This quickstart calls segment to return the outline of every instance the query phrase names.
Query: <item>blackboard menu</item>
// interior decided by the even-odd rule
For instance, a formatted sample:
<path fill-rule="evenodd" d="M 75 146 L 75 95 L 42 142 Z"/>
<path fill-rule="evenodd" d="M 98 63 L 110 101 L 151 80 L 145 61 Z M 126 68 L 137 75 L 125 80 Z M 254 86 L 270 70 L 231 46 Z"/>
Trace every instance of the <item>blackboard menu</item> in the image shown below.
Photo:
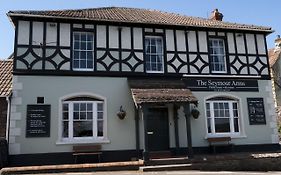
<path fill-rule="evenodd" d="M 49 137 L 50 135 L 50 105 L 27 105 L 27 111 L 26 130 L 26 137 Z"/>
<path fill-rule="evenodd" d="M 264 106 L 263 98 L 247 98 L 248 109 L 249 115 L 249 119 L 250 125 L 255 125 L 266 124 L 266 122 Z"/>

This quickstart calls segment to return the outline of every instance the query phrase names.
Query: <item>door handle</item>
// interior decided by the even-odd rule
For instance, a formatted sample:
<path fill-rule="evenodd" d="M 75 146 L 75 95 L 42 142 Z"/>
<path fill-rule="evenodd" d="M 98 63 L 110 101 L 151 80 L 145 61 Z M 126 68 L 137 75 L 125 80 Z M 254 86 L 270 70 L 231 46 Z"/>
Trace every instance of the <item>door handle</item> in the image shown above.
<path fill-rule="evenodd" d="M 153 134 L 152 130 L 151 132 L 147 132 L 148 135 L 153 135 Z"/>

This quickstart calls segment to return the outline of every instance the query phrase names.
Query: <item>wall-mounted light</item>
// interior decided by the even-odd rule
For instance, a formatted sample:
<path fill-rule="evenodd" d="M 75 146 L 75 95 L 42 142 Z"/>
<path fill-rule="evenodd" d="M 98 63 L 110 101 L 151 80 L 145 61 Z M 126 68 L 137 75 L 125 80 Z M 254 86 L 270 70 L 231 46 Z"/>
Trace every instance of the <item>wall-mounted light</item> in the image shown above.
<path fill-rule="evenodd" d="M 121 105 L 120 108 L 118 112 L 117 113 L 117 117 L 118 115 L 119 119 L 123 120 L 124 119 L 126 115 L 126 111 L 124 110 L 123 109 Z"/>

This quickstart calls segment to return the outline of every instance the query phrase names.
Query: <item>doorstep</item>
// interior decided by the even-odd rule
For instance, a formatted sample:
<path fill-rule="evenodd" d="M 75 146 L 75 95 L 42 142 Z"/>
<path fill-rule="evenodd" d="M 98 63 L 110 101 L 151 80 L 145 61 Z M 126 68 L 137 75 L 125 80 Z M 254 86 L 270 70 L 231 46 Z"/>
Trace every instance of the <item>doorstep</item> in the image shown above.
<path fill-rule="evenodd" d="M 35 166 L 15 167 L 4 168 L 0 170 L 0 174 L 3 175 L 9 175 L 24 174 L 45 173 L 51 173 L 72 172 L 80 172 L 101 171 L 111 171 L 132 170 L 139 170 L 139 167 L 144 165 L 144 162 L 141 160 L 137 161 L 117 162 L 104 163 L 86 164 L 75 164 L 57 165 L 53 165 Z"/>

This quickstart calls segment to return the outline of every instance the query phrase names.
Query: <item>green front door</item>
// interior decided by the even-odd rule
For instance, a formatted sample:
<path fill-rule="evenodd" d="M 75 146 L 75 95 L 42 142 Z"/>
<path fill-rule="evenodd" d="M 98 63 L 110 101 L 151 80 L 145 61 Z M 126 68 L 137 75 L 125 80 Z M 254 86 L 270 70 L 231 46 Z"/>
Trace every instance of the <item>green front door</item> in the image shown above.
<path fill-rule="evenodd" d="M 169 150 L 169 128 L 168 113 L 168 109 L 166 108 L 149 108 L 148 110 L 147 123 L 147 127 L 148 145 L 149 151 L 158 151 Z"/>

